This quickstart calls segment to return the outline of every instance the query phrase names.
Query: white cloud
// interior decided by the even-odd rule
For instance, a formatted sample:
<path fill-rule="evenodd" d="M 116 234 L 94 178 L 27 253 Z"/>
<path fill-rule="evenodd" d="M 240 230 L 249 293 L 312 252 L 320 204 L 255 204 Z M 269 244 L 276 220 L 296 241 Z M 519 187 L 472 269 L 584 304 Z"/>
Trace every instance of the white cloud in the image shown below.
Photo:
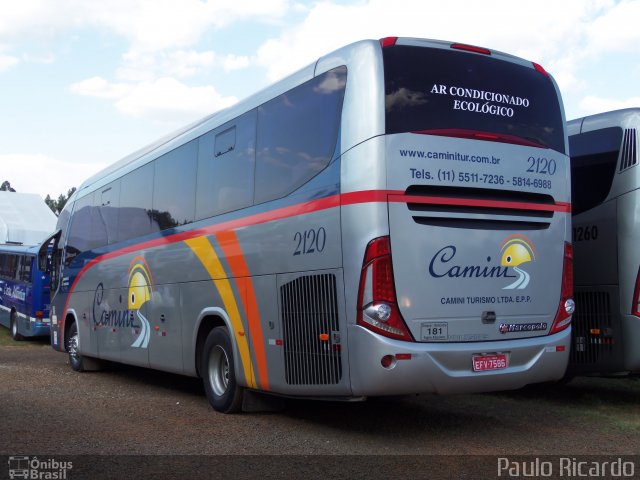
<path fill-rule="evenodd" d="M 65 194 L 73 187 L 77 187 L 85 180 L 106 166 L 102 164 L 90 163 L 74 163 L 52 158 L 43 154 L 29 154 L 20 153 L 16 154 L 0 154 L 0 162 L 2 169 L 0 183 L 7 179 L 16 191 L 24 193 L 38 193 L 44 199 L 48 193 L 53 198 L 57 198 L 61 194 Z"/>
<path fill-rule="evenodd" d="M 184 47 L 194 44 L 207 29 L 223 27 L 242 19 L 257 19 L 262 22 L 268 22 L 282 17 L 288 10 L 288 0 L 162 0 L 111 0 L 104 2 L 76 0 L 4 0 L 0 17 L 0 42 L 11 44 L 20 44 L 26 35 L 46 41 L 70 29 L 97 28 L 113 32 L 130 41 L 130 51 L 138 53 L 153 52 Z"/>
<path fill-rule="evenodd" d="M 251 59 L 246 56 L 238 56 L 230 54 L 225 57 L 223 61 L 223 68 L 225 72 L 229 72 L 242 69 L 248 67 L 251 63 Z"/>
<path fill-rule="evenodd" d="M 323 54 L 358 39 L 371 38 L 375 39 L 388 36 L 425 37 L 473 44 L 511 53 L 541 64 L 569 88 L 579 83 L 575 76 L 577 68 L 585 58 L 593 57 L 597 52 L 585 49 L 589 38 L 595 39 L 606 35 L 609 30 L 616 30 L 618 18 L 628 16 L 623 25 L 629 24 L 625 38 L 637 38 L 640 30 L 630 24 L 640 16 L 635 12 L 640 4 L 637 0 L 615 3 L 610 0 L 540 0 L 526 5 L 510 0 L 476 1 L 422 2 L 411 0 L 367 0 L 349 6 L 326 1 L 313 4 L 303 22 L 282 31 L 279 36 L 266 40 L 258 51 L 257 62 L 266 68 L 270 80 L 275 80 L 313 61 Z M 594 25 L 598 26 L 595 33 L 589 33 Z"/>
<path fill-rule="evenodd" d="M 582 115 L 584 116 L 604 112 L 627 108 L 636 108 L 640 106 L 640 96 L 624 99 L 604 98 L 590 95 L 583 98 L 579 105 L 583 111 Z"/>
<path fill-rule="evenodd" d="M 111 83 L 100 77 L 94 77 L 71 85 L 70 90 L 74 93 L 85 96 L 115 100 L 115 107 L 125 115 L 138 118 L 144 117 L 157 122 L 163 122 L 179 124 L 197 119 L 232 105 L 238 101 L 236 97 L 224 97 L 212 86 L 189 86 L 174 78 L 165 77 L 155 80 L 129 84 L 123 83 Z"/>
<path fill-rule="evenodd" d="M 13 67 L 19 63 L 17 62 L 19 62 L 17 58 L 12 56 L 0 54 L 0 72 L 7 70 Z"/>
<path fill-rule="evenodd" d="M 84 96 L 89 96 L 108 99 L 119 99 L 123 97 L 133 89 L 133 87 L 122 83 L 117 84 L 108 82 L 108 81 L 100 77 L 94 77 L 72 84 L 70 87 L 71 92 Z"/>
<path fill-rule="evenodd" d="M 232 105 L 238 101 L 235 97 L 222 97 L 213 86 L 190 87 L 173 78 L 161 78 L 153 82 L 136 84 L 132 89 L 116 102 L 116 107 L 125 114 L 135 117 L 146 117 L 160 122 L 181 123 L 194 120 Z"/>

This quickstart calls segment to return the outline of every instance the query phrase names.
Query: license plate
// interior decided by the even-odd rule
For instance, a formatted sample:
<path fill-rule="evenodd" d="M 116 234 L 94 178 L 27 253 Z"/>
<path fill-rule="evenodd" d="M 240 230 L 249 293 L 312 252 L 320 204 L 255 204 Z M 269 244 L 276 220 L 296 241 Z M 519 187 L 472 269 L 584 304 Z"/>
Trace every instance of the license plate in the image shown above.
<path fill-rule="evenodd" d="M 503 369 L 507 367 L 507 358 L 506 354 L 493 354 L 491 355 L 475 355 L 472 357 L 473 367 L 473 371 L 483 371 L 492 370 Z"/>

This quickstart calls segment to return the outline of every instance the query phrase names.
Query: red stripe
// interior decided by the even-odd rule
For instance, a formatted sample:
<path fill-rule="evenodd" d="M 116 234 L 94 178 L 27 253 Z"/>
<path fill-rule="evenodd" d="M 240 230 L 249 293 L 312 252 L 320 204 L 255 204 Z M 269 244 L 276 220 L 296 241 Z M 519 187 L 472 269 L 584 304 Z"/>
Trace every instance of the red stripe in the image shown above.
<path fill-rule="evenodd" d="M 474 206 L 526 210 L 571 212 L 571 204 L 559 202 L 551 205 L 520 202 L 463 199 L 459 198 L 415 196 L 406 195 L 401 190 L 367 190 L 334 195 L 317 200 L 308 201 L 295 205 L 252 215 L 155 239 L 125 247 L 94 258 L 81 269 L 69 291 L 61 324 L 62 332 L 70 297 L 77 283 L 87 270 L 104 261 L 144 249 L 149 249 L 164 245 L 168 245 L 193 238 L 260 224 L 337 207 L 357 204 L 383 202 L 432 204 L 441 205 Z"/>
<path fill-rule="evenodd" d="M 389 195 L 389 202 L 441 205 L 482 207 L 512 209 L 538 211 L 546 211 L 571 212 L 571 204 L 560 202 L 552 204 L 545 204 L 521 202 L 486 200 L 428 196 L 394 195 Z"/>

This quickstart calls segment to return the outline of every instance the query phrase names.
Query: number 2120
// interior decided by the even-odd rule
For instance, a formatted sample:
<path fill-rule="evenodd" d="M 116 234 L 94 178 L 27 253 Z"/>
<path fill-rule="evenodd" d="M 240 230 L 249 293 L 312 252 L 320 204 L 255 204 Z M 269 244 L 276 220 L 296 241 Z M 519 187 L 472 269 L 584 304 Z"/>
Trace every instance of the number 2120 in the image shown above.
<path fill-rule="evenodd" d="M 293 255 L 309 254 L 317 252 L 323 252 L 326 244 L 326 232 L 323 226 L 318 229 L 312 229 L 301 232 L 296 232 L 294 236 L 294 241 L 297 245 Z"/>

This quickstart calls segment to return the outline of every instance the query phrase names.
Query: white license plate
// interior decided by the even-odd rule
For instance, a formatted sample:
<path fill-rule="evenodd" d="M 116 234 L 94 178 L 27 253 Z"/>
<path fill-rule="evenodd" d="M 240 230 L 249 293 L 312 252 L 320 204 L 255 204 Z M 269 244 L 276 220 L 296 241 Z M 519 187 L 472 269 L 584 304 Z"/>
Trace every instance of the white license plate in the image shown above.
<path fill-rule="evenodd" d="M 503 369 L 507 367 L 507 358 L 506 354 L 493 354 L 489 355 L 475 355 L 472 357 L 473 367 L 473 371 L 477 372 L 482 371 L 494 370 Z"/>

